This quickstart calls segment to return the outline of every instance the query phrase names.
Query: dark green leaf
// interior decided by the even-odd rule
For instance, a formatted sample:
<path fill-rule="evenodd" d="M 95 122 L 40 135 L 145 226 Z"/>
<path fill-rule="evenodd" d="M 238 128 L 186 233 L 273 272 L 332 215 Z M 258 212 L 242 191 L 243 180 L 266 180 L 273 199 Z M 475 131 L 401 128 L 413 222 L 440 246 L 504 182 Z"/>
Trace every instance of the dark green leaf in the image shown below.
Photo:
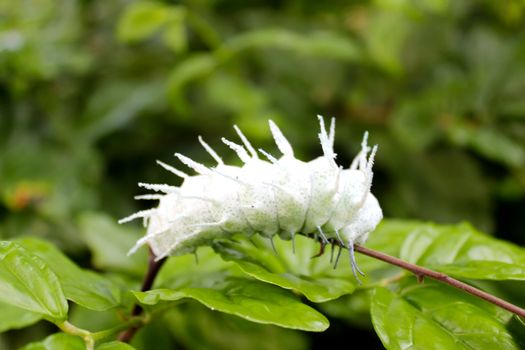
<path fill-rule="evenodd" d="M 511 167 L 522 167 L 525 162 L 525 150 L 520 147 L 519 143 L 504 133 L 497 130 L 491 127 L 474 127 L 468 125 L 457 125 L 449 130 L 450 137 L 452 141 L 463 146 L 467 146 L 489 159 L 496 161 Z"/>
<path fill-rule="evenodd" d="M 31 254 L 18 244 L 14 242 L 1 241 L 0 244 L 0 301 L 4 302 L 41 315 L 54 321 L 61 321 L 67 319 L 68 305 L 58 278 L 50 267 L 39 257 Z"/>
<path fill-rule="evenodd" d="M 154 350 L 167 350 L 180 349 L 180 344 L 176 338 L 175 340 L 167 329 L 164 318 L 160 317 L 153 317 L 151 322 L 149 323 L 140 330 L 133 339 L 132 344 L 135 348 L 142 350 L 142 349 L 146 350 L 151 348 L 152 344 L 154 344 Z M 187 316 L 191 318 L 191 315 Z"/>
<path fill-rule="evenodd" d="M 120 289 L 109 280 L 93 272 L 81 269 L 50 243 L 34 238 L 25 238 L 18 241 L 22 246 L 47 262 L 50 269 L 59 277 L 62 288 L 67 299 L 71 300 L 78 304 L 90 309 L 97 310 L 105 310 L 119 305 L 120 301 Z"/>
<path fill-rule="evenodd" d="M 519 344 L 521 349 L 525 348 L 525 320 L 517 316 L 514 316 L 507 324 L 507 329 L 513 336 L 517 344 Z"/>
<path fill-rule="evenodd" d="M 82 119 L 83 123 L 79 133 L 86 141 L 93 142 L 123 127 L 137 118 L 146 110 L 159 103 L 160 97 L 165 88 L 165 82 L 158 79 L 153 79 L 145 83 L 138 85 L 134 80 L 126 81 L 117 81 L 105 84 L 93 94 L 90 99 L 87 106 L 83 111 Z"/>
<path fill-rule="evenodd" d="M 506 323 L 511 319 L 511 314 L 498 308 L 493 305 L 447 286 L 431 282 L 416 284 L 411 280 L 402 285 L 399 291 L 393 292 L 385 288 L 375 288 L 372 298 L 371 312 L 374 328 L 387 349 L 515 349 L 519 349 L 511 334 L 506 330 Z"/>
<path fill-rule="evenodd" d="M 168 88 L 168 93 L 174 108 L 183 113 L 190 108 L 185 98 L 184 93 L 186 86 L 194 80 L 202 78 L 211 73 L 219 64 L 218 60 L 211 54 L 201 53 L 203 54 L 195 54 L 179 64 L 171 73 L 169 77 Z"/>
<path fill-rule="evenodd" d="M 1 302 L 0 305 L 0 333 L 10 329 L 19 329 L 30 325 L 36 322 L 42 318 L 42 315 L 35 313 L 16 307 L 12 305 Z"/>
<path fill-rule="evenodd" d="M 115 220 L 106 215 L 94 213 L 85 213 L 80 217 L 79 222 L 82 236 L 93 253 L 93 263 L 97 268 L 123 272 L 135 275 L 139 277 L 144 275 L 147 267 L 147 253 L 145 249 L 138 250 L 135 254 L 128 256 L 128 251 L 134 246 L 136 241 L 144 235 L 137 230 L 122 225 L 118 225 Z"/>
<path fill-rule="evenodd" d="M 85 350 L 85 345 L 80 337 L 67 334 L 63 333 L 59 333 L 48 336 L 44 341 L 31 343 L 22 348 L 21 350 Z"/>

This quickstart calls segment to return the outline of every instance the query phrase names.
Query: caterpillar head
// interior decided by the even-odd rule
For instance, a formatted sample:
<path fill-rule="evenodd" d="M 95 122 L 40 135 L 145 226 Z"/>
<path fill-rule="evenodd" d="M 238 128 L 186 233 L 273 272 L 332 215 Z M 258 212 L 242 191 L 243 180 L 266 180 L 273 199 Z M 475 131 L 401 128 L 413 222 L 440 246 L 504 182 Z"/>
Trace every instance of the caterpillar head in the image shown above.
<path fill-rule="evenodd" d="M 342 235 L 348 244 L 364 244 L 366 241 L 370 232 L 372 232 L 383 217 L 382 211 L 376 198 L 371 192 L 366 198 L 362 206 L 355 214 L 351 222 L 342 229 Z"/>

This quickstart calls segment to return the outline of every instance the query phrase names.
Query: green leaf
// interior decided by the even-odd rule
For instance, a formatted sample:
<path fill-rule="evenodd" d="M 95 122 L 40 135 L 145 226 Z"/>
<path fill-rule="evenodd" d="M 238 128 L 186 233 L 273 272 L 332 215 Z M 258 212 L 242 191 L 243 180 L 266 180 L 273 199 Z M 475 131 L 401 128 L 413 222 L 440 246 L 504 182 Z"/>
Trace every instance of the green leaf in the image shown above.
<path fill-rule="evenodd" d="M 298 54 L 330 58 L 352 62 L 361 59 L 361 50 L 351 38 L 327 31 L 319 31 L 308 34 L 302 34 L 280 28 L 264 28 L 237 35 L 224 44 L 224 50 L 237 53 L 252 48 L 276 48 L 289 50 Z"/>
<path fill-rule="evenodd" d="M 12 305 L 1 302 L 0 305 L 0 332 L 12 329 L 19 329 L 30 325 L 36 322 L 42 318 L 42 315 L 35 313 L 16 307 Z"/>
<path fill-rule="evenodd" d="M 379 12 L 373 16 L 367 26 L 365 33 L 365 38 L 370 57 L 381 67 L 393 74 L 401 74 L 403 69 L 402 65 L 401 56 L 404 44 L 409 32 L 410 27 L 406 17 L 394 12 Z"/>
<path fill-rule="evenodd" d="M 144 305 L 156 305 L 162 301 L 176 304 L 187 298 L 196 300 L 212 309 L 239 316 L 254 322 L 275 324 L 283 327 L 313 331 L 323 331 L 328 325 L 326 318 L 315 310 L 299 301 L 292 293 L 274 286 L 247 278 L 234 263 L 225 261 L 209 247 L 201 247 L 198 251 L 198 261 L 189 255 L 170 257 L 162 268 L 156 280 L 155 289 L 148 292 L 134 292 L 136 298 Z"/>
<path fill-rule="evenodd" d="M 445 273 L 464 278 L 499 280 L 525 280 L 525 249 L 507 242 L 501 241 L 480 233 L 467 223 L 454 226 L 424 225 L 410 232 L 400 249 L 400 257 L 410 262 L 436 269 Z"/>
<path fill-rule="evenodd" d="M 213 284 L 216 279 L 216 275 L 222 276 L 226 272 L 231 275 L 242 276 L 242 273 L 236 273 L 235 268 L 235 264 L 225 261 L 209 247 L 199 247 L 195 256 L 187 255 L 172 257 L 168 259 L 155 279 L 155 283 L 154 287 L 163 288 L 174 288 L 185 287 L 191 285 L 199 286 Z"/>
<path fill-rule="evenodd" d="M 171 49 L 176 53 L 184 52 L 187 48 L 186 29 L 184 21 L 186 12 L 185 8 L 181 7 L 172 7 L 170 11 L 170 18 L 168 22 L 165 27 L 163 34 L 163 40 L 167 47 Z"/>
<path fill-rule="evenodd" d="M 161 301 L 168 301 L 177 302 L 185 298 L 190 298 L 196 300 L 212 309 L 236 315 L 255 322 L 264 323 L 270 323 L 289 328 L 319 331 L 327 327 L 326 318 L 308 306 L 303 304 L 292 294 L 282 289 L 247 278 L 233 262 L 225 261 L 209 247 L 200 247 L 197 253 L 198 259 L 188 255 L 172 257 L 166 262 L 159 274 L 155 284 L 156 290 L 144 293 L 136 292 L 135 296 L 145 305 L 154 305 Z M 293 317 L 288 317 L 292 311 L 297 314 Z"/>
<path fill-rule="evenodd" d="M 18 241 L 22 246 L 47 262 L 50 269 L 59 277 L 62 288 L 67 299 L 71 300 L 80 305 L 90 309 L 102 311 L 119 305 L 120 301 L 120 289 L 109 280 L 93 272 L 81 269 L 55 247 L 51 244 L 42 240 L 34 238 L 23 238 Z"/>
<path fill-rule="evenodd" d="M 519 349 L 511 334 L 506 330 L 506 324 L 513 315 L 493 305 L 447 286 L 431 282 L 422 284 L 409 282 L 403 284 L 400 290 L 393 292 L 385 288 L 376 288 L 373 292 L 371 310 L 373 325 L 384 345 L 388 350 L 409 348 L 418 349 Z"/>
<path fill-rule="evenodd" d="M 181 349 L 178 339 L 175 339 L 166 328 L 166 322 L 163 318 L 157 317 L 153 317 L 150 323 L 149 323 L 140 330 L 133 339 L 133 346 L 141 350 L 146 350 L 152 348 L 152 344 L 154 344 L 154 350 L 166 350 Z"/>
<path fill-rule="evenodd" d="M 246 349 L 255 350 L 283 350 L 288 349 L 301 350 L 309 348 L 308 340 L 305 333 L 271 325 L 267 325 L 251 322 L 225 313 L 215 312 L 196 302 L 188 302 L 170 310 L 166 313 L 163 322 L 177 340 L 187 349 L 242 350 Z"/>
<path fill-rule="evenodd" d="M 22 348 L 21 350 L 85 350 L 85 345 L 83 341 L 80 337 L 67 334 L 63 333 L 57 333 L 47 337 L 44 341 L 31 343 Z"/>
<path fill-rule="evenodd" d="M 169 7 L 161 3 L 149 1 L 140 1 L 142 2 L 137 2 L 126 8 L 126 11 L 123 15 L 118 24 L 117 35 L 120 40 L 126 42 L 134 42 L 146 39 L 159 30 L 165 24 L 169 17 L 170 11 Z"/>
<path fill-rule="evenodd" d="M 7 303 L 12 305 L 41 315 L 56 322 L 67 319 L 68 305 L 58 278 L 45 261 L 37 256 L 31 254 L 18 244 L 14 242 L 1 241 L 0 244 L 0 301 Z"/>
<path fill-rule="evenodd" d="M 258 86 L 248 83 L 245 79 L 232 77 L 219 72 L 209 78 L 206 83 L 206 94 L 211 104 L 216 107 L 235 114 L 248 117 L 250 122 L 242 126 L 245 133 L 251 137 L 260 137 L 261 132 L 266 126 L 268 117 L 271 113 L 272 107 L 270 102 L 267 97 Z M 238 97 L 235 99 L 229 98 L 233 95 Z"/>
<path fill-rule="evenodd" d="M 162 32 L 164 44 L 175 52 L 181 52 L 185 50 L 187 45 L 185 26 L 184 20 L 186 16 L 186 9 L 182 6 L 170 6 L 156 2 L 148 2 L 142 1 L 130 5 L 126 10 L 119 23 L 117 30 L 117 35 L 120 40 L 124 42 L 137 42 L 147 39 L 157 33 Z"/>
<path fill-rule="evenodd" d="M 112 341 L 114 342 L 105 343 L 101 345 L 96 347 L 96 350 L 131 350 L 136 349 L 130 345 L 129 344 L 117 341 Z"/>
<path fill-rule="evenodd" d="M 213 72 L 219 64 L 219 61 L 211 54 L 204 53 L 200 54 L 195 54 L 177 65 L 170 74 L 167 88 L 170 101 L 174 107 L 181 113 L 186 113 L 190 108 L 189 104 L 184 95 L 184 91 L 188 84 L 195 80 L 202 78 Z"/>
<path fill-rule="evenodd" d="M 132 79 L 107 82 L 95 91 L 91 96 L 86 106 L 83 111 L 82 119 L 82 127 L 76 132 L 88 142 L 93 142 L 131 123 L 145 112 L 161 102 L 163 92 L 166 86 L 165 80 L 152 78 L 146 82 L 140 83 Z"/>
<path fill-rule="evenodd" d="M 499 162 L 509 167 L 523 168 L 525 161 L 525 151 L 517 140 L 512 139 L 511 137 L 493 127 L 475 127 L 466 123 L 463 125 L 458 123 L 452 127 L 448 128 L 449 136 L 452 141 L 460 146 L 465 146 L 469 147 L 486 158 Z"/>
<path fill-rule="evenodd" d="M 116 327 L 122 323 L 122 319 L 120 313 L 114 310 L 98 311 L 92 310 L 78 306 L 71 310 L 67 321 L 79 328 L 88 330 L 94 332 L 102 331 Z M 131 294 L 129 298 L 134 304 L 135 299 Z"/>
<path fill-rule="evenodd" d="M 374 231 L 370 233 L 369 238 L 365 245 L 370 248 L 375 249 L 387 254 L 398 256 L 400 248 L 407 236 L 412 232 L 422 226 L 426 225 L 426 223 L 415 221 L 389 219 L 383 219 Z M 383 264 L 381 261 L 377 263 Z"/>
<path fill-rule="evenodd" d="M 95 213 L 85 213 L 79 218 L 79 223 L 82 236 L 93 253 L 93 262 L 94 266 L 100 269 L 127 273 L 139 277 L 143 276 L 147 267 L 147 253 L 145 249 L 141 249 L 131 256 L 127 254 L 130 248 L 134 246 L 137 240 L 143 236 L 139 231 L 122 225 L 118 225 L 115 220 L 106 215 Z"/>
<path fill-rule="evenodd" d="M 164 289 L 158 289 L 146 292 L 134 292 L 137 299 L 142 305 L 155 305 L 162 301 L 177 301 L 187 298 L 195 299 L 211 309 L 239 316 L 251 321 L 266 324 L 274 324 L 282 327 L 310 331 L 324 331 L 328 326 L 328 320 L 314 309 L 302 303 L 289 292 L 277 287 L 260 282 L 237 277 L 229 277 L 216 275 L 216 281 L 211 285 L 204 287 L 187 287 L 174 290 Z"/>
<path fill-rule="evenodd" d="M 356 282 L 347 263 L 347 252 L 343 256 L 337 269 L 330 264 L 330 251 L 319 258 L 311 258 L 319 252 L 319 244 L 313 240 L 302 236 L 295 236 L 295 254 L 291 241 L 285 241 L 274 237 L 275 253 L 269 241 L 259 236 L 255 236 L 250 239 L 236 236 L 235 240 L 221 241 L 215 244 L 214 248 L 225 259 L 234 261 L 245 273 L 259 280 L 299 292 L 313 302 L 323 302 L 337 298 L 342 295 L 352 293 L 356 287 Z"/>

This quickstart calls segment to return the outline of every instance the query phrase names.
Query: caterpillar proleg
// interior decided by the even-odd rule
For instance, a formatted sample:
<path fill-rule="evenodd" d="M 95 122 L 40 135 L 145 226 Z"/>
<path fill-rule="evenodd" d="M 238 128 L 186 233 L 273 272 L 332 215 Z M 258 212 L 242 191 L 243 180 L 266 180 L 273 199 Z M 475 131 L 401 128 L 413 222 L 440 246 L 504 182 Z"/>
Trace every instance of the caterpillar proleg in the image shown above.
<path fill-rule="evenodd" d="M 295 158 L 292 146 L 274 122 L 269 120 L 270 129 L 282 157 L 275 157 L 260 149 L 258 153 L 238 127 L 233 126 L 243 145 L 222 138 L 223 142 L 236 153 L 244 165 L 239 166 L 226 165 L 214 150 L 199 136 L 199 142 L 217 163 L 215 167 L 208 167 L 178 153 L 174 155 L 185 165 L 198 174 L 191 176 L 158 160 L 159 166 L 184 179 L 180 188 L 163 184 L 140 184 L 138 186 L 157 192 L 136 197 L 137 199 L 160 200 L 156 208 L 139 212 L 122 219 L 120 223 L 143 217 L 148 233 L 130 250 L 131 254 L 143 244 L 148 244 L 157 258 L 194 252 L 198 246 L 211 244 L 214 239 L 227 238 L 236 233 L 257 234 L 270 238 L 277 234 L 284 239 L 293 240 L 296 233 L 316 237 L 321 245 L 321 255 L 327 243 L 336 243 L 349 251 L 353 274 L 362 273 L 355 264 L 353 244 L 363 244 L 382 218 L 382 211 L 376 198 L 370 191 L 373 177 L 372 167 L 377 147 L 368 148 L 366 132 L 361 145 L 361 149 L 347 170 L 337 165 L 333 148 L 335 135 L 335 121 L 332 117 L 328 133 L 325 127 L 323 118 L 319 115 L 320 131 L 318 135 L 324 155 L 308 162 L 304 162 Z M 269 160 L 259 159 L 260 153 Z M 340 255 L 339 250 L 334 268 Z"/>

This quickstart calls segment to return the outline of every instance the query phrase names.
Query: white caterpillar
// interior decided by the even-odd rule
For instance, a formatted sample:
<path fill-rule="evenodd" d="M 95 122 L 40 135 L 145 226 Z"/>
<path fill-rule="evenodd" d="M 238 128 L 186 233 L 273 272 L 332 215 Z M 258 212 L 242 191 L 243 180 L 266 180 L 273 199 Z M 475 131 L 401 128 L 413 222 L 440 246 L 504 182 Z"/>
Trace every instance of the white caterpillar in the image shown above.
<path fill-rule="evenodd" d="M 209 168 L 178 153 L 174 155 L 184 164 L 195 171 L 198 175 L 190 176 L 164 163 L 157 161 L 165 169 L 185 179 L 180 187 L 158 184 L 139 183 L 139 186 L 162 194 L 151 194 L 135 197 L 139 199 L 159 199 L 158 208 L 138 212 L 119 221 L 121 223 L 143 217 L 148 233 L 131 249 L 130 253 L 147 243 L 157 258 L 194 252 L 196 247 L 209 244 L 215 239 L 228 237 L 235 233 L 256 234 L 271 238 L 276 234 L 285 239 L 293 239 L 296 234 L 314 235 L 321 243 L 321 249 L 328 242 L 337 242 L 349 250 L 354 273 L 357 268 L 353 255 L 353 243 L 363 244 L 382 218 L 382 212 L 377 200 L 370 192 L 373 177 L 372 166 L 377 147 L 368 148 L 366 132 L 361 145 L 361 150 L 347 170 L 336 164 L 333 148 L 335 132 L 335 120 L 332 119 L 329 132 L 325 129 L 323 118 L 319 116 L 320 126 L 319 138 L 324 155 L 309 162 L 304 162 L 295 158 L 291 145 L 276 125 L 270 120 L 269 125 L 278 148 L 283 156 L 277 159 L 259 148 L 259 150 L 269 161 L 260 159 L 257 152 L 237 126 L 233 126 L 245 146 L 236 144 L 223 138 L 223 142 L 235 151 L 244 164 L 242 167 L 226 165 L 213 149 L 199 137 L 200 143 L 217 162 L 217 166 Z"/>

